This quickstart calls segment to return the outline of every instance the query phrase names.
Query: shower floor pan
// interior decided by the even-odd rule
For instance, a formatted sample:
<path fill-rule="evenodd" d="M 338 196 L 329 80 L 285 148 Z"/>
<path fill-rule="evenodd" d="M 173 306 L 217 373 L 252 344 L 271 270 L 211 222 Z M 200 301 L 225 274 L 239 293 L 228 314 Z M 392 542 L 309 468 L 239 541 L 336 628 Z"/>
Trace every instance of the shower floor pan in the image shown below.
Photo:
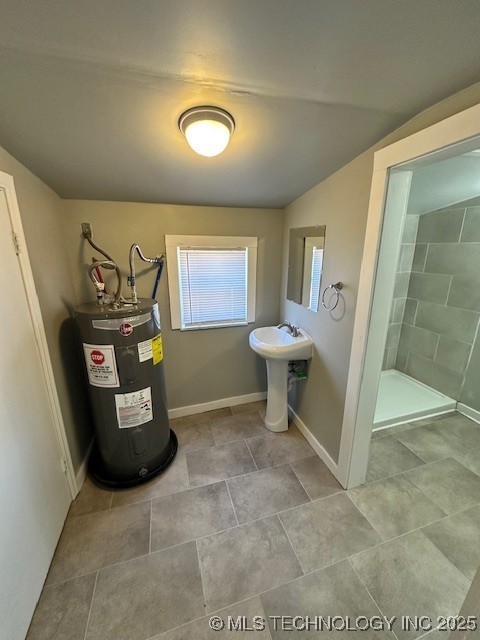
<path fill-rule="evenodd" d="M 444 395 L 407 375 L 395 370 L 388 370 L 381 373 L 375 413 L 373 429 L 376 430 L 405 423 L 413 420 L 445 413 L 455 410 L 456 406 L 456 400 Z"/>

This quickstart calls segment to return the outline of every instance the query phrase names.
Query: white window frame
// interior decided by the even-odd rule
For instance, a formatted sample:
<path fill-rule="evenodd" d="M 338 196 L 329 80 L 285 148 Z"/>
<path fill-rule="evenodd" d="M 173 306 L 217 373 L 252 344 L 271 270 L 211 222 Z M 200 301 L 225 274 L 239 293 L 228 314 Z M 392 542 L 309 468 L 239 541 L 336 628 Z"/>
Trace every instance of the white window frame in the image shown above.
<path fill-rule="evenodd" d="M 165 235 L 166 255 L 170 304 L 171 325 L 174 330 L 178 329 L 187 331 L 239 326 L 255 322 L 256 306 L 256 284 L 258 237 L 232 236 L 199 236 L 177 235 Z M 182 327 L 181 314 L 180 286 L 178 252 L 178 248 L 224 249 L 247 248 L 247 322 L 236 325 L 230 324 L 200 327 Z"/>

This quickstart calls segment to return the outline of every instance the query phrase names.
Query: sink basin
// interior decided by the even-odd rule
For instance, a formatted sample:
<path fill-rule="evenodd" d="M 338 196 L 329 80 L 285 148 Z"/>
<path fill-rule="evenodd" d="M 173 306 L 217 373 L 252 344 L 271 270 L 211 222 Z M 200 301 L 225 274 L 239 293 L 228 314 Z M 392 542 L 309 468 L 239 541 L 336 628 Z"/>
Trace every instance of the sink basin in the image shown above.
<path fill-rule="evenodd" d="M 305 360 L 313 357 L 313 340 L 301 329 L 297 337 L 292 336 L 287 330 L 272 326 L 254 329 L 250 334 L 249 341 L 250 346 L 255 352 L 266 360 L 268 384 L 265 424 L 268 429 L 275 432 L 286 431 L 288 427 L 288 406 L 287 399 L 288 377 L 288 361 L 293 360 Z"/>
<path fill-rule="evenodd" d="M 263 357 L 278 360 L 285 360 L 308 359 L 312 357 L 313 347 L 313 341 L 306 333 L 299 329 L 299 337 L 294 337 L 285 330 L 272 326 L 254 329 L 250 334 L 249 342 L 252 349 L 257 353 Z"/>

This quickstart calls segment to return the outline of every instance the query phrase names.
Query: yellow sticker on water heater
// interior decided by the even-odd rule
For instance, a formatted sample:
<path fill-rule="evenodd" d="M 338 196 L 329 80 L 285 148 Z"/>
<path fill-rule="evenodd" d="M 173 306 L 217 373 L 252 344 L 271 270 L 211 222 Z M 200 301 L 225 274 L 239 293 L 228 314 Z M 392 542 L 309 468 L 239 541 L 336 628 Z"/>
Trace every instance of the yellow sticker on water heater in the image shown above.
<path fill-rule="evenodd" d="M 159 363 L 163 360 L 163 349 L 162 338 L 161 333 L 154 338 L 153 337 L 152 342 L 153 364 L 155 365 Z"/>

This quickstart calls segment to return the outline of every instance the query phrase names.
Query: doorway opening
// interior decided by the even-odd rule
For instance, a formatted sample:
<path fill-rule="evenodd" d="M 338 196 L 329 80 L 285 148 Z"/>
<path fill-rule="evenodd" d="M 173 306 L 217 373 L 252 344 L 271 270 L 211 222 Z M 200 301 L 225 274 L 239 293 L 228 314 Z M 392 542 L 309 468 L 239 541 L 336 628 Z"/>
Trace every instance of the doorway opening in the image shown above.
<path fill-rule="evenodd" d="M 480 279 L 480 199 L 480 126 L 473 119 L 480 116 L 480 104 L 376 153 L 355 326 L 339 465 L 344 467 L 347 487 L 359 486 L 365 479 L 372 433 L 423 418 L 441 415 L 457 410 L 480 422 Z"/>

